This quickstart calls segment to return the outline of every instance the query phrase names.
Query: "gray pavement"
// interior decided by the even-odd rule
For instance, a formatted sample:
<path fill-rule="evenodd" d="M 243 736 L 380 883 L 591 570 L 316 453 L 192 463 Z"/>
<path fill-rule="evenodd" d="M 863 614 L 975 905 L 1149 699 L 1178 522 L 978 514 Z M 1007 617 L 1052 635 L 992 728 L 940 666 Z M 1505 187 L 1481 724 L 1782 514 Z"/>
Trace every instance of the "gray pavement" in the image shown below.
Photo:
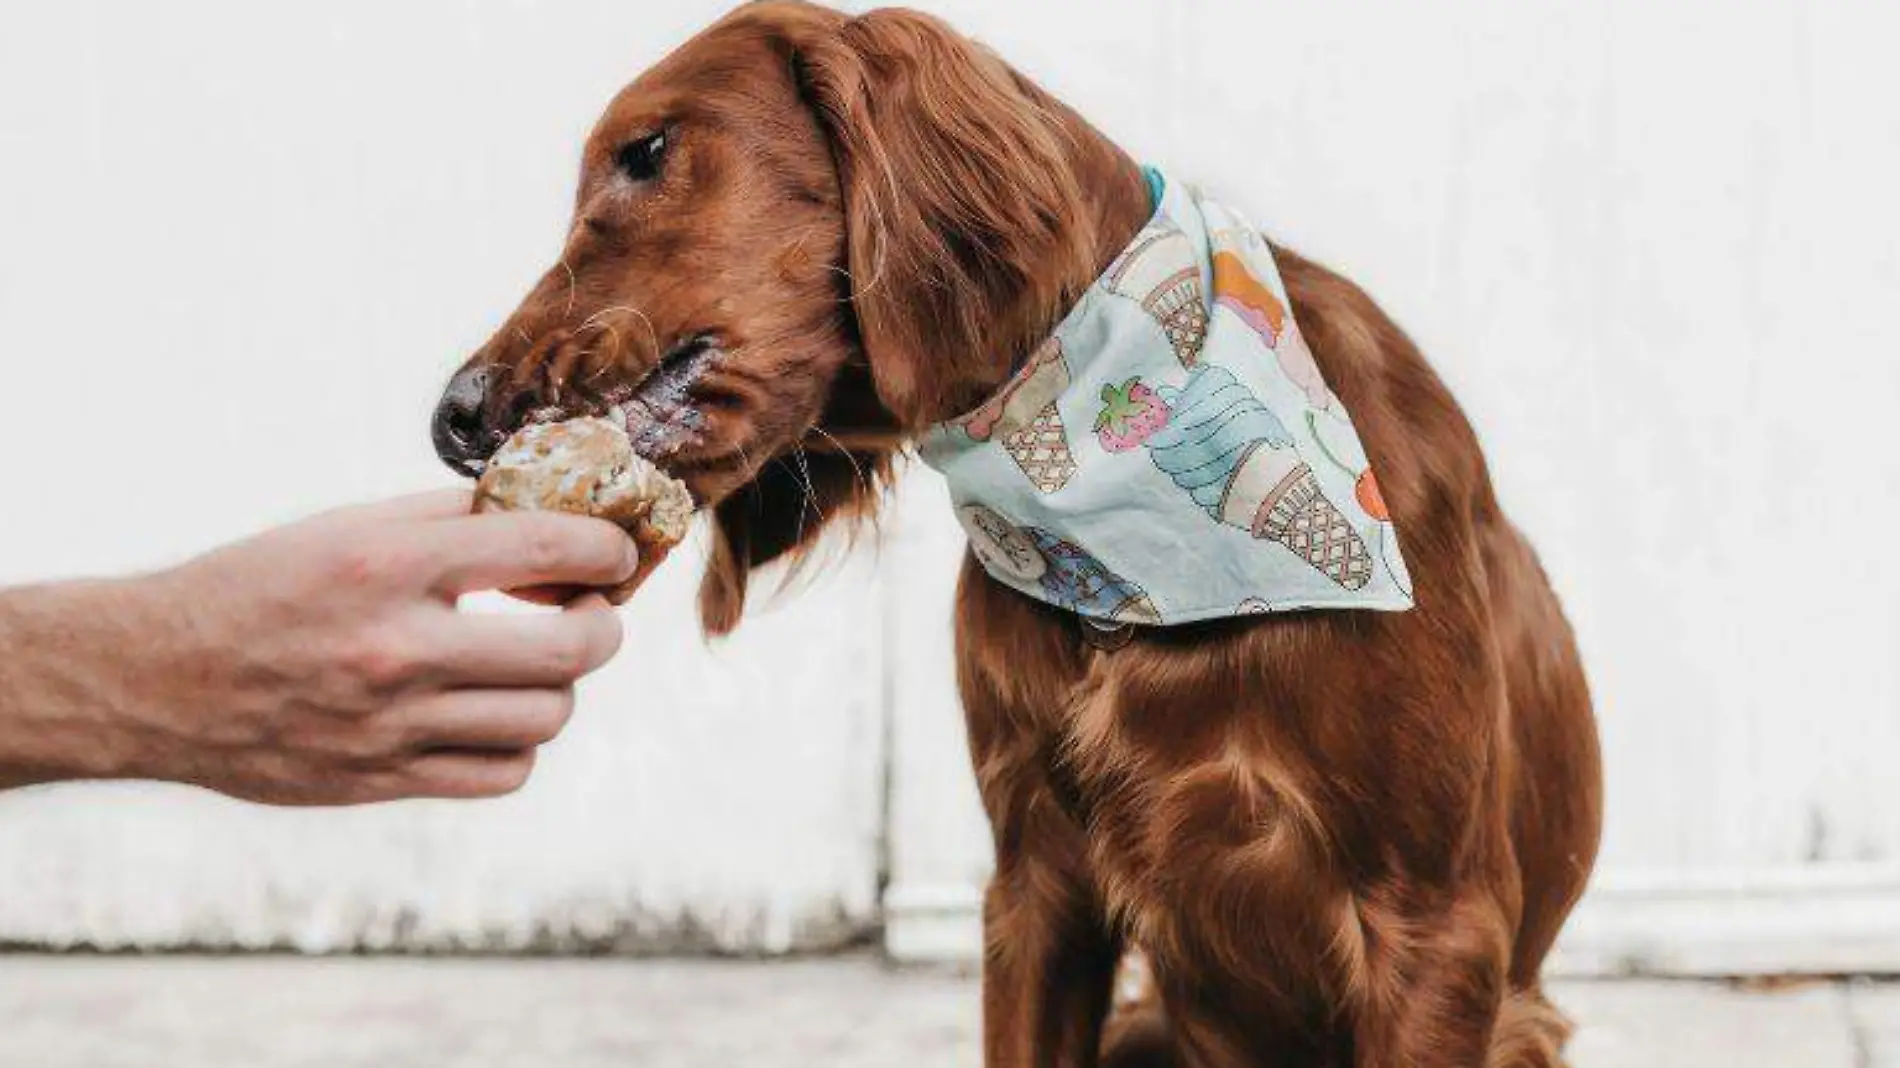
<path fill-rule="evenodd" d="M 977 998 L 973 978 L 948 972 L 891 970 L 866 957 L 774 963 L 602 960 L 346 959 L 46 956 L 0 956 L 0 1066 L 29 1068 L 370 1068 L 567 1068 L 734 1068 L 928 1068 L 976 1065 Z M 1619 981 L 1558 983 L 1553 995 L 1583 1026 L 1571 1052 L 1577 1068 L 1900 1068 L 1900 986 L 1809 982 L 1759 991 L 1703 982 Z"/>

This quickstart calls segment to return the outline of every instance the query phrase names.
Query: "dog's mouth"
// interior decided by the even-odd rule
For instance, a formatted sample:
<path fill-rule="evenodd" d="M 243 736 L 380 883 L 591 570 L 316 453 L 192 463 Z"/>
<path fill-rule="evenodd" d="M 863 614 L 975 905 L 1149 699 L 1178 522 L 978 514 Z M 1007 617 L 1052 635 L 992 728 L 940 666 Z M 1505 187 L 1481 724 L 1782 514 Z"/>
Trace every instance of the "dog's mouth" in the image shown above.
<path fill-rule="evenodd" d="M 660 466 L 700 440 L 706 420 L 694 403 L 693 388 L 722 357 L 723 350 L 712 333 L 696 333 L 673 345 L 645 375 L 635 381 L 582 391 L 580 395 L 533 407 L 514 422 L 516 431 L 522 426 L 590 416 L 606 418 L 625 429 L 637 454 Z"/>
<path fill-rule="evenodd" d="M 673 347 L 645 377 L 629 386 L 607 393 L 607 416 L 625 428 L 637 454 L 659 464 L 700 439 L 706 420 L 693 399 L 693 388 L 719 360 L 724 353 L 713 336 L 702 332 Z"/>

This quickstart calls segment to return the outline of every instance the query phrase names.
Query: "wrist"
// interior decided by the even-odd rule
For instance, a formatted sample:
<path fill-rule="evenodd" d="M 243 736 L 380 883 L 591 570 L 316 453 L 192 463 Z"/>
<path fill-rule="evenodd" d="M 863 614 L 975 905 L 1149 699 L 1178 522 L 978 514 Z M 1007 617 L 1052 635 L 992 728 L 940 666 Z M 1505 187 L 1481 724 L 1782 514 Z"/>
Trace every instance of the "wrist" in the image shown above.
<path fill-rule="evenodd" d="M 0 788 L 69 779 L 122 778 L 149 775 L 137 712 L 143 664 L 149 663 L 155 614 L 144 589 L 151 579 L 70 582 L 0 591 L 0 649 L 7 651 L 0 669 Z"/>

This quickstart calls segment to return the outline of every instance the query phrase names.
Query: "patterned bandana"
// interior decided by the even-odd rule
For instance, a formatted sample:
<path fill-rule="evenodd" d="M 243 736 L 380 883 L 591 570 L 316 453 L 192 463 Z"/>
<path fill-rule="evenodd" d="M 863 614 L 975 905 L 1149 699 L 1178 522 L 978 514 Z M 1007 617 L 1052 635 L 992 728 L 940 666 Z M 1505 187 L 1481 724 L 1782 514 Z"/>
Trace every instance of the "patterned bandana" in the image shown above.
<path fill-rule="evenodd" d="M 1170 624 L 1272 611 L 1318 608 L 1408 609 L 1413 588 L 1383 501 L 1348 412 L 1325 383 L 1293 317 L 1268 244 L 1238 213 L 1150 170 L 1154 217 L 1007 384 L 975 411 L 932 429 L 919 444 L 922 457 L 944 475 L 976 556 L 991 576 L 1016 590 L 1100 623 Z"/>

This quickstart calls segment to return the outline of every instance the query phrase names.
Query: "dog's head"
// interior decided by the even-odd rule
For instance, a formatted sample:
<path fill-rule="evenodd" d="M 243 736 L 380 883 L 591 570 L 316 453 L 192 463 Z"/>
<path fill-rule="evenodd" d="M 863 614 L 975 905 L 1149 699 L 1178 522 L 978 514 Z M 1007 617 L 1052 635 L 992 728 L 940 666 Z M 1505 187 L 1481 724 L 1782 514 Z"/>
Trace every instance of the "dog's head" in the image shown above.
<path fill-rule="evenodd" d="M 742 7 L 643 74 L 612 101 L 585 146 L 573 220 L 559 260 L 451 382 L 437 411 L 433 434 L 444 461 L 468 474 L 524 421 L 602 413 L 624 421 L 639 451 L 685 481 L 714 520 L 714 555 L 700 598 L 704 624 L 717 634 L 737 624 L 750 569 L 808 546 L 827 521 L 869 517 L 906 436 L 978 403 L 1055 321 L 1126 235 L 1098 235 L 1101 203 L 1141 194 L 1135 167 L 1067 110 L 988 53 L 932 18 L 896 9 L 853 18 L 802 2 L 763 2 Z"/>

